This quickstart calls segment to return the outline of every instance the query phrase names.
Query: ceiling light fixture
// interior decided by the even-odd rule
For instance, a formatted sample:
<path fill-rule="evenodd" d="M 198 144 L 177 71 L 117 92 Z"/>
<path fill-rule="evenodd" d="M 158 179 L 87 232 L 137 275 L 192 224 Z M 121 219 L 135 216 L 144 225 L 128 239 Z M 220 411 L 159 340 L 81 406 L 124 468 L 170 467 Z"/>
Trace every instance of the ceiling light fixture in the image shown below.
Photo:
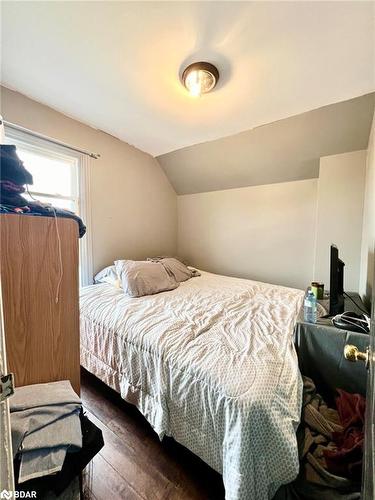
<path fill-rule="evenodd" d="M 195 62 L 184 69 L 182 76 L 182 82 L 192 96 L 200 96 L 200 95 L 211 91 L 216 85 L 219 79 L 219 71 L 215 66 L 207 62 Z"/>

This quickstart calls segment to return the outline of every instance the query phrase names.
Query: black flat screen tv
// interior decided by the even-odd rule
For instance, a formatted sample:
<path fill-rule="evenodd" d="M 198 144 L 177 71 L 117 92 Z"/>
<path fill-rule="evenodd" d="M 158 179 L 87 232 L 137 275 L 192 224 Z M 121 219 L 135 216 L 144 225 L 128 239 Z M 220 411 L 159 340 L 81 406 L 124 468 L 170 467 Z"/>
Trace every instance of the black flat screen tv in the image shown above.
<path fill-rule="evenodd" d="M 344 312 L 344 263 L 341 259 L 340 261 L 338 249 L 333 243 L 330 248 L 330 284 L 329 307 L 329 314 L 332 316 Z"/>

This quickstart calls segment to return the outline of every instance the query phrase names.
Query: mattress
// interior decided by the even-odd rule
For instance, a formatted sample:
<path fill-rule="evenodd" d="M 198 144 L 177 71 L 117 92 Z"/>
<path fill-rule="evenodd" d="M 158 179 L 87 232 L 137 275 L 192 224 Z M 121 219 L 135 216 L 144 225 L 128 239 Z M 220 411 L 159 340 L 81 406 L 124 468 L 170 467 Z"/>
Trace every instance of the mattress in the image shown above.
<path fill-rule="evenodd" d="M 201 276 L 184 282 L 175 290 L 141 298 L 129 298 L 119 289 L 106 283 L 82 288 L 80 301 L 81 335 L 81 365 L 118 392 L 127 401 L 137 406 L 161 439 L 167 434 L 197 455 L 222 475 L 228 500 L 252 499 L 257 500 L 272 498 L 279 486 L 294 480 L 299 468 L 296 432 L 300 417 L 302 394 L 302 383 L 292 339 L 294 325 L 303 301 L 303 291 L 254 281 L 228 277 L 202 272 Z"/>

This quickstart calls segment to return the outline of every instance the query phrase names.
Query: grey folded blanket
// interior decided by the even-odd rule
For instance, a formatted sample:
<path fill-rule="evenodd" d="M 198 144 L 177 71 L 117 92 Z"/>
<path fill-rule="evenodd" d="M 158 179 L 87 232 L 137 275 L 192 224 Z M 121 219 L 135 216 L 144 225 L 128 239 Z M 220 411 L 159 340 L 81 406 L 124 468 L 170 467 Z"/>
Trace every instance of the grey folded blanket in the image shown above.
<path fill-rule="evenodd" d="M 82 446 L 82 436 L 79 415 L 81 408 L 81 400 L 73 390 L 69 381 L 60 381 L 51 383 L 31 385 L 17 388 L 14 395 L 10 399 L 11 424 L 13 452 L 14 456 L 20 453 L 21 461 L 19 479 L 19 483 L 42 476 L 59 472 L 62 467 L 67 451 L 71 452 L 78 451 Z"/>

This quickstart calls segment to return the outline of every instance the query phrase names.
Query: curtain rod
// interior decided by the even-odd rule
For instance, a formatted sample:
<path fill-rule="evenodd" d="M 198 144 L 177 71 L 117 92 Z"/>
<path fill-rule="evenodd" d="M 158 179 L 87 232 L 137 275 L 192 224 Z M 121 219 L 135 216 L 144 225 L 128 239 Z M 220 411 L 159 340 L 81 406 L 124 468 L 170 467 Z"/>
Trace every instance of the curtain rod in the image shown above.
<path fill-rule="evenodd" d="M 52 143 L 83 154 L 87 155 L 92 158 L 96 159 L 100 158 L 100 154 L 95 153 L 85 150 L 71 146 L 65 143 L 58 140 L 39 133 L 33 131 L 24 127 L 14 124 L 5 120 L 2 120 L 5 126 L 31 135 L 37 138 L 45 140 Z"/>

